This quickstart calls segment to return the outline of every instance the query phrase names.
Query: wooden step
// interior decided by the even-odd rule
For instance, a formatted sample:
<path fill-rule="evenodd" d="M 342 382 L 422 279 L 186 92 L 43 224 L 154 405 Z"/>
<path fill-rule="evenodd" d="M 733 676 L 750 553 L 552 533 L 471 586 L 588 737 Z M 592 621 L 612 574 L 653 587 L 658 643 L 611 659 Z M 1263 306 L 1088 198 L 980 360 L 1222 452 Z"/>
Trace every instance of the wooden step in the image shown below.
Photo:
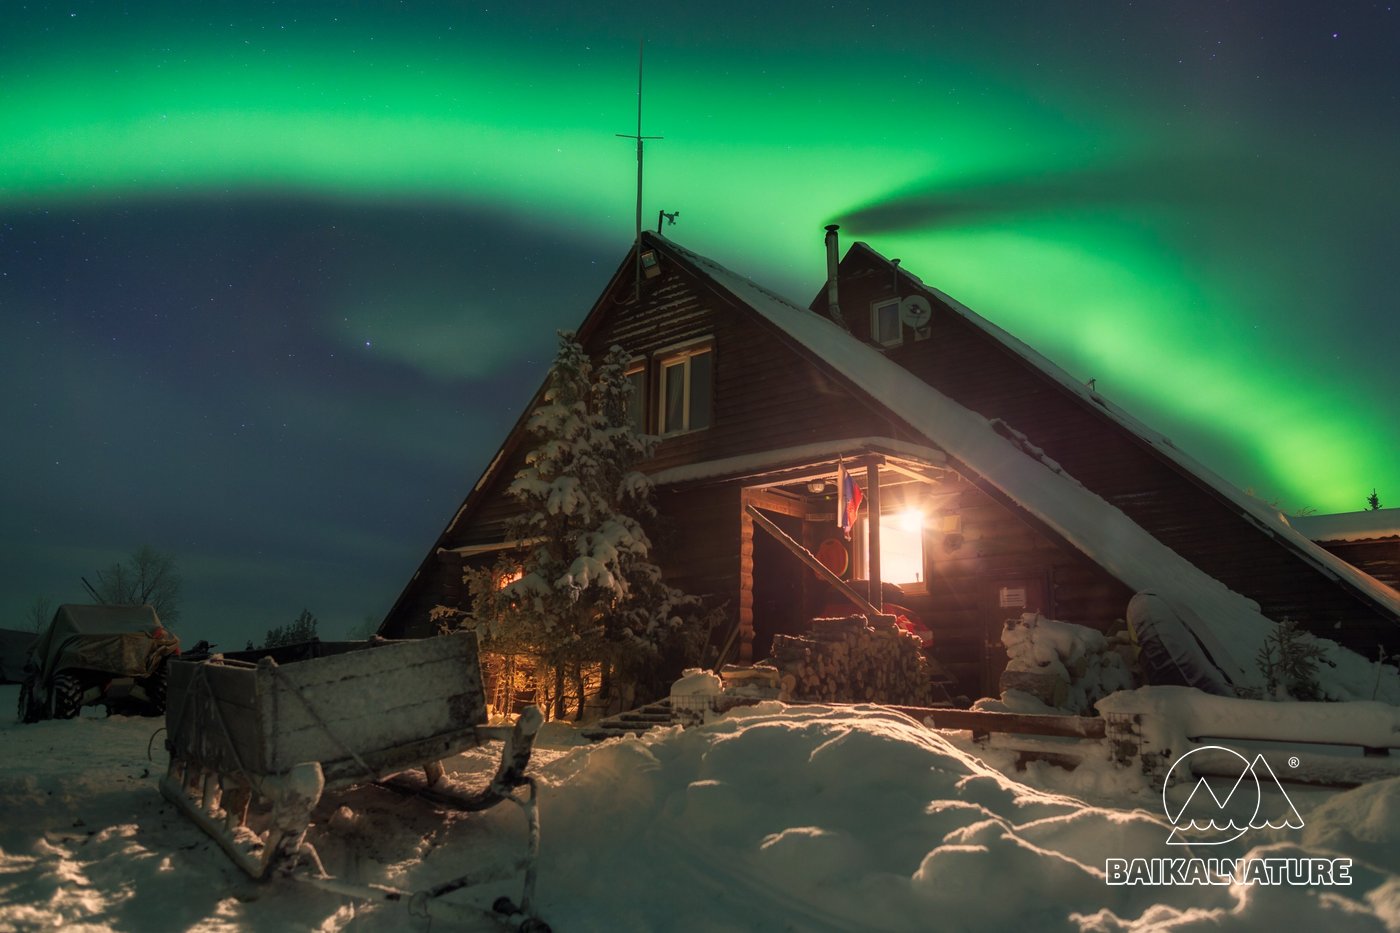
<path fill-rule="evenodd" d="M 616 729 L 612 728 L 604 729 L 593 728 L 581 731 L 582 737 L 595 742 L 630 735 L 640 736 L 651 730 L 646 728 L 634 729 Z"/>
<path fill-rule="evenodd" d="M 677 723 L 677 718 L 668 699 L 648 704 L 633 710 L 626 711 L 603 720 L 584 730 L 579 734 L 592 741 L 600 741 L 623 735 L 641 735 L 655 728 L 672 726 Z"/>

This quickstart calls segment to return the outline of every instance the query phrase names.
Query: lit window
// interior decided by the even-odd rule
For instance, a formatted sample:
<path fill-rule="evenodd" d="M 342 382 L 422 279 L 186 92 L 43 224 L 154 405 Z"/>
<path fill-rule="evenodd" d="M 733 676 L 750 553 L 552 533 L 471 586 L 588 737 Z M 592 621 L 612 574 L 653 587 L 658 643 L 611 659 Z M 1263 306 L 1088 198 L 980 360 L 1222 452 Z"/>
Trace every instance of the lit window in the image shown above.
<path fill-rule="evenodd" d="M 663 357 L 659 369 L 659 416 L 658 433 L 664 435 L 707 428 L 711 425 L 713 385 L 713 353 L 710 344 L 683 350 Z"/>
<path fill-rule="evenodd" d="M 923 515 L 916 511 L 907 511 L 902 513 L 883 513 L 880 522 L 881 581 L 898 584 L 924 583 Z M 869 576 L 868 552 L 869 540 L 867 515 L 862 515 L 857 522 L 853 537 L 858 544 L 854 549 L 856 578 L 865 579 Z"/>
<path fill-rule="evenodd" d="M 640 360 L 631 364 L 625 374 L 627 380 L 632 390 L 627 402 L 627 414 L 634 430 L 639 434 L 645 434 L 647 430 L 646 409 L 646 370 L 645 363 Z"/>
<path fill-rule="evenodd" d="M 900 303 L 898 299 L 892 299 L 872 305 L 871 332 L 872 341 L 878 345 L 888 347 L 901 345 L 903 341 L 900 312 Z"/>

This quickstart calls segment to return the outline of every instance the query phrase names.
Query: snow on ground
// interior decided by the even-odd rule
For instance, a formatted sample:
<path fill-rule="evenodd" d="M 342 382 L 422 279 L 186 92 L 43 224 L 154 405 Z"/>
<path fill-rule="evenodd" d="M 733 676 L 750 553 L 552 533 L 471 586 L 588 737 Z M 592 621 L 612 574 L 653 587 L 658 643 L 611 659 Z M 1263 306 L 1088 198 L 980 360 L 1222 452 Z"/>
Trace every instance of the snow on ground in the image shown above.
<path fill-rule="evenodd" d="M 1213 847 L 1212 857 L 1258 856 L 1292 857 L 1339 853 L 1358 859 L 1351 888 L 1107 886 L 1104 859 L 1173 857 L 1158 793 L 1103 765 L 1071 774 L 1042 766 L 1020 775 L 1042 786 L 1032 788 L 981 763 L 964 743 L 879 708 L 786 707 L 766 702 L 699 727 L 580 747 L 563 727 L 553 726 L 533 768 L 543 785 L 538 912 L 558 931 L 907 930 L 1236 930 L 1259 929 L 1400 930 L 1400 780 L 1378 783 L 1349 792 L 1294 796 L 1307 825 L 1290 835 L 1251 833 L 1236 847 Z M 0 727 L 0 930 L 427 930 L 401 907 L 367 907 L 281 879 L 260 885 L 244 877 L 206 837 L 159 797 L 160 739 L 146 758 L 156 719 L 94 717 L 24 726 L 5 720 Z M 513 856 L 522 842 L 521 815 L 507 804 L 483 814 L 446 813 L 370 786 L 323 800 L 310 838 L 335 875 L 416 889 Z M 490 747 L 452 761 L 463 780 L 484 781 L 498 752 Z M 497 894 L 518 894 L 518 884 L 505 882 L 463 899 L 486 905 Z M 0 686 L 0 701 L 12 709 L 16 688 Z M 1100 806 L 1071 795 L 1093 792 Z"/>

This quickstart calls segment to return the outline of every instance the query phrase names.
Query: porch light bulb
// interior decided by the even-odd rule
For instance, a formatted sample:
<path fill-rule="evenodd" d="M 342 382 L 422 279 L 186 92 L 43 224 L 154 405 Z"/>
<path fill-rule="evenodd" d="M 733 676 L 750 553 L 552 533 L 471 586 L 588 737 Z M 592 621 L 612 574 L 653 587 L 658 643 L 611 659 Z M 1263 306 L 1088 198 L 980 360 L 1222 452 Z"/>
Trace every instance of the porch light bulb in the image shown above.
<path fill-rule="evenodd" d="M 908 532 L 917 532 L 922 528 L 924 517 L 922 513 L 916 509 L 910 509 L 901 513 L 899 517 L 899 524 L 902 529 Z"/>

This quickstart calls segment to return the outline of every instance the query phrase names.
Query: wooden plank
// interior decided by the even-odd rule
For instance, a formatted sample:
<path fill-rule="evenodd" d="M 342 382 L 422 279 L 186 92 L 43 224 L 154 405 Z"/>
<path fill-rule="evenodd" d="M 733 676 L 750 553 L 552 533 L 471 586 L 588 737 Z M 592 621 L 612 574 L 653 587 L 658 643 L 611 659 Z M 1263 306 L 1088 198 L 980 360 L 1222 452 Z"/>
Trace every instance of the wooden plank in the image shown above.
<path fill-rule="evenodd" d="M 450 646 L 433 644 L 441 639 L 465 642 L 453 634 L 415 642 L 406 642 L 399 646 L 384 647 L 285 664 L 278 667 L 278 681 L 307 695 L 332 695 L 348 686 L 373 686 L 377 679 L 406 670 L 421 672 L 422 676 L 406 681 L 403 686 L 409 696 L 431 696 L 441 694 L 441 680 L 469 684 L 470 670 L 478 665 L 475 651 L 447 650 Z"/>
<path fill-rule="evenodd" d="M 454 706 L 466 706 L 473 702 L 472 698 L 456 696 L 441 697 L 436 706 L 425 703 L 414 706 L 376 711 L 373 715 L 360 717 L 358 722 L 343 720 L 323 726 L 312 724 L 292 729 L 280 729 L 276 735 L 272 768 L 280 772 L 301 761 L 315 760 L 330 768 L 336 762 L 353 762 L 356 756 L 368 762 L 382 756 L 387 749 L 444 735 L 466 735 L 474 730 L 452 711 Z M 295 707 L 296 703 L 284 703 L 284 707 Z"/>
<path fill-rule="evenodd" d="M 475 730 L 465 732 L 457 730 L 450 733 L 433 736 L 371 751 L 361 757 L 377 779 L 458 754 L 479 744 Z M 333 790 L 365 782 L 365 771 L 353 759 L 341 758 L 323 763 L 327 790 Z"/>
<path fill-rule="evenodd" d="M 211 767 L 231 773 L 244 769 L 257 775 L 266 771 L 265 747 L 261 736 L 253 669 L 229 667 L 174 659 L 170 664 L 170 688 L 167 694 L 166 725 L 169 739 L 177 757 L 202 762 Z"/>
<path fill-rule="evenodd" d="M 448 698 L 469 697 L 480 689 L 479 684 L 455 676 L 443 665 L 406 668 L 391 675 L 365 680 L 349 680 L 308 690 L 295 690 L 289 682 L 279 679 L 273 681 L 277 704 L 281 706 L 277 719 L 277 733 L 282 736 L 303 729 L 315 730 L 322 725 L 360 731 L 366 718 L 404 720 L 420 714 L 456 719 L 475 715 L 472 725 L 484 720 L 484 710 L 447 709 Z M 452 719 L 444 718 L 440 725 L 430 731 L 441 731 Z"/>
<path fill-rule="evenodd" d="M 802 518 L 806 517 L 806 505 L 804 501 L 795 497 L 778 493 L 770 490 L 744 490 L 744 501 L 764 510 L 788 516 Z"/>
<path fill-rule="evenodd" d="M 258 693 L 258 715 L 246 717 L 261 724 L 264 767 L 277 773 L 303 760 L 334 761 L 360 754 L 445 732 L 467 730 L 486 720 L 474 634 L 461 634 L 394 644 L 278 666 L 266 660 L 254 671 Z"/>
<path fill-rule="evenodd" d="M 942 486 L 945 481 L 942 477 L 930 477 L 896 463 L 887 460 L 885 467 L 890 470 L 922 483 L 937 487 Z"/>
<path fill-rule="evenodd" d="M 333 761 L 433 735 L 468 730 L 485 719 L 481 688 L 455 693 L 449 684 L 443 684 L 439 696 L 393 705 L 393 688 L 416 676 L 408 672 L 386 684 L 360 684 L 332 697 L 340 702 L 328 702 L 326 696 L 302 698 L 286 689 L 286 684 L 276 688 L 275 704 L 279 711 L 272 743 L 271 766 L 280 770 L 302 760 Z"/>
<path fill-rule="evenodd" d="M 881 586 L 881 544 L 880 540 L 881 494 L 878 462 L 871 462 L 866 466 L 867 480 L 866 496 L 870 499 L 867 506 L 869 519 L 867 526 L 868 545 L 867 564 L 868 577 L 867 586 L 869 603 L 882 612 L 883 600 Z"/>
<path fill-rule="evenodd" d="M 1090 717 L 1035 715 L 936 708 L 894 706 L 890 707 L 922 721 L 931 721 L 934 726 L 941 729 L 969 730 L 976 734 L 1006 733 L 1077 738 L 1100 739 L 1105 738 L 1105 722 L 1102 718 Z"/>
<path fill-rule="evenodd" d="M 834 586 L 843 595 L 867 616 L 876 616 L 882 614 L 848 584 L 835 575 L 810 553 L 781 529 L 750 506 L 746 506 L 745 511 L 757 525 L 774 537 L 805 564 Z"/>

